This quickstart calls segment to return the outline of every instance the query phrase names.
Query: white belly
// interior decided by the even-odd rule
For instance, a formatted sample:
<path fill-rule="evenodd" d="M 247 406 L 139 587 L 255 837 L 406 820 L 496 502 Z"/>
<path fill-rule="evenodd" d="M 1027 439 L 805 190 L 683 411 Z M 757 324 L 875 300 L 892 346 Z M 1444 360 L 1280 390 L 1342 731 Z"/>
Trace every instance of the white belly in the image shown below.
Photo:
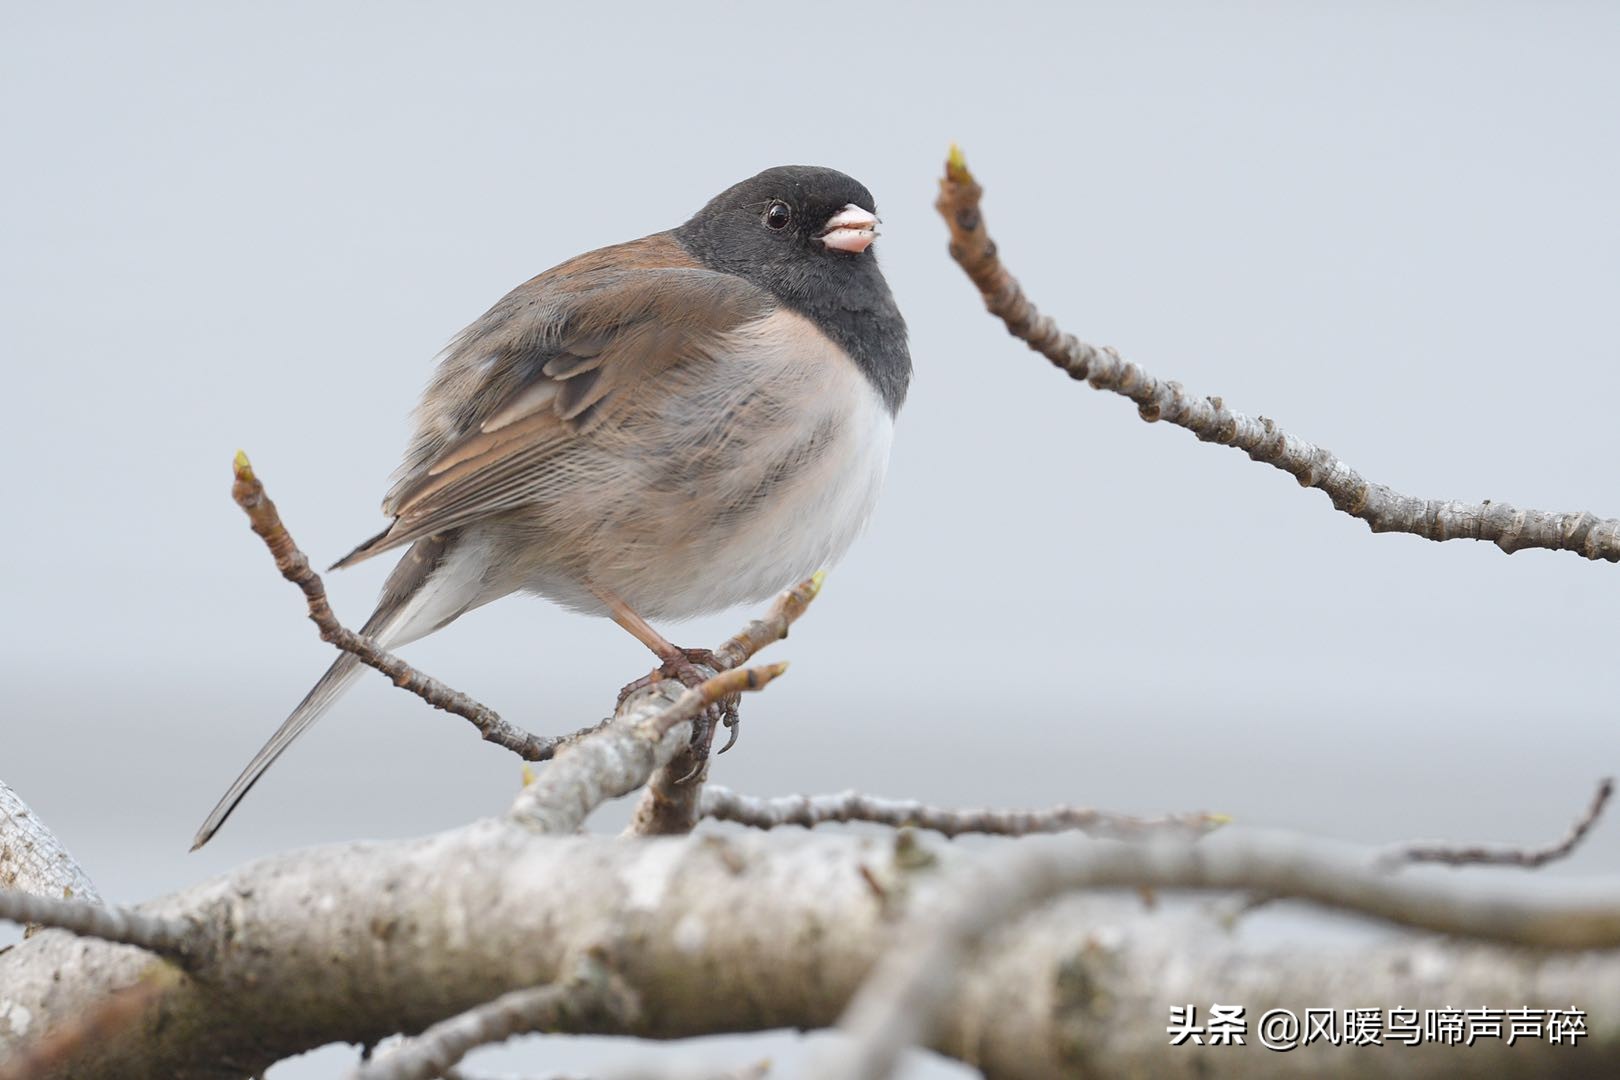
<path fill-rule="evenodd" d="M 511 568 L 521 579 L 500 589 L 525 588 L 581 611 L 606 613 L 598 595 L 605 589 L 648 620 L 678 619 L 761 601 L 837 561 L 863 528 L 875 505 L 888 463 L 893 419 L 876 390 L 846 355 L 800 317 L 780 310 L 734 336 L 733 344 L 710 362 L 683 366 L 640 402 L 642 412 L 622 424 L 597 431 L 577 448 L 578 458 L 558 466 L 577 479 L 513 527 L 519 530 L 509 548 L 530 553 Z"/>
<path fill-rule="evenodd" d="M 685 588 L 675 590 L 663 606 L 662 618 L 678 618 L 764 600 L 840 560 L 866 525 L 876 504 L 886 472 L 893 432 L 893 420 L 874 389 L 857 373 L 850 385 L 846 411 L 827 451 L 727 534 L 714 537 L 713 556 L 693 567 Z"/>

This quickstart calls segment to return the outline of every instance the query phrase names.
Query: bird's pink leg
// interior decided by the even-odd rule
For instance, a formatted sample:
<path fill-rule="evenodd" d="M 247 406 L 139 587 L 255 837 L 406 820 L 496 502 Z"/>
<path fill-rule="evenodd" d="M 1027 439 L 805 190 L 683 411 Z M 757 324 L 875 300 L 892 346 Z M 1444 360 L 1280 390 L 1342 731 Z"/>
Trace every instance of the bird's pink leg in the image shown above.
<path fill-rule="evenodd" d="M 690 688 L 700 685 L 707 677 L 698 664 L 717 672 L 721 669 L 712 650 L 701 648 L 682 648 L 668 641 L 613 592 L 592 585 L 592 590 L 607 608 L 614 621 L 664 661 L 659 668 L 621 688 L 617 703 L 622 704 L 629 695 L 657 681 L 674 677 Z M 720 752 L 728 751 L 735 742 L 738 722 L 738 697 L 734 696 L 712 706 L 695 722 L 693 740 L 699 762 L 707 759 L 718 723 L 731 729 L 730 737 Z"/>

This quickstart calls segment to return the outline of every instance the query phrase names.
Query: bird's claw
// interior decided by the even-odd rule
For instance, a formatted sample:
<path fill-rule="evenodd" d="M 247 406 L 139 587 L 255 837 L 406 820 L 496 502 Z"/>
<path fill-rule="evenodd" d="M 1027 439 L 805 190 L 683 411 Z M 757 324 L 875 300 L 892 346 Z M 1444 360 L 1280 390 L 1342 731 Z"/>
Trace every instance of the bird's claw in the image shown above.
<path fill-rule="evenodd" d="M 722 725 L 730 729 L 730 737 L 718 753 L 723 753 L 735 743 L 737 730 L 739 725 L 738 696 L 734 695 L 711 705 L 695 718 L 690 752 L 696 763 L 689 772 L 676 781 L 676 785 L 684 785 L 699 775 L 707 766 L 716 728 Z"/>
<path fill-rule="evenodd" d="M 694 719 L 691 747 L 698 764 L 676 784 L 686 784 L 701 772 L 709 759 L 716 728 L 722 725 L 728 729 L 728 738 L 717 753 L 725 753 L 735 745 L 740 727 L 739 703 L 741 695 L 731 695 L 709 706 Z M 617 704 L 621 706 L 631 694 L 658 682 L 673 679 L 690 688 L 700 686 L 710 675 L 720 670 L 718 659 L 710 649 L 688 648 L 669 658 L 657 669 L 627 685 L 620 692 Z"/>

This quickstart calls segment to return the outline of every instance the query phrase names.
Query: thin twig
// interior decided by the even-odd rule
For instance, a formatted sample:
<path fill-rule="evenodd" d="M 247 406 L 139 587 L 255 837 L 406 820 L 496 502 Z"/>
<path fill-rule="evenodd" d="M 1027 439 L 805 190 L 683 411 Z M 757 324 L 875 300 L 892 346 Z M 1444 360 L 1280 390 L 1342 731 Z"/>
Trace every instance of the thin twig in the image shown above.
<path fill-rule="evenodd" d="M 1202 812 L 1152 817 L 1141 817 L 1066 805 L 1037 810 L 979 808 L 945 809 L 910 800 L 892 800 L 849 791 L 833 794 L 764 798 L 744 795 L 719 786 L 708 786 L 702 796 L 700 816 L 766 829 L 792 825 L 810 828 L 827 823 L 866 822 L 891 826 L 927 829 L 951 837 L 969 833 L 1011 836 L 1077 831 L 1099 838 L 1131 839 L 1157 832 L 1199 836 L 1229 822 L 1227 816 Z"/>
<path fill-rule="evenodd" d="M 596 956 L 588 956 L 569 981 L 516 990 L 426 1028 L 421 1034 L 360 1065 L 350 1072 L 350 1080 L 432 1080 L 445 1074 L 474 1049 L 504 1041 L 516 1035 L 557 1029 L 578 1030 L 600 1025 L 590 1017 L 607 1016 L 619 1027 L 633 1023 L 639 1008 L 631 991 Z"/>
<path fill-rule="evenodd" d="M 1391 871 L 1410 864 L 1433 863 L 1456 866 L 1473 865 L 1507 866 L 1535 869 L 1568 856 L 1581 844 L 1599 820 L 1613 794 L 1615 780 L 1606 777 L 1599 783 L 1589 804 L 1559 841 L 1538 849 L 1479 844 L 1464 846 L 1435 842 L 1402 843 L 1374 859 L 1376 867 Z M 1241 918 L 1279 899 L 1276 895 L 1254 892 L 1232 899 L 1223 899 L 1212 906 L 1211 917 L 1217 924 L 1230 928 Z"/>
<path fill-rule="evenodd" d="M 1294 475 L 1301 485 L 1324 491 L 1336 509 L 1366 522 L 1374 532 L 1401 532 L 1436 541 L 1456 539 L 1489 540 L 1508 553 L 1528 548 L 1571 551 L 1592 560 L 1620 561 L 1620 519 L 1601 519 L 1588 512 L 1550 513 L 1487 500 L 1480 503 L 1417 499 L 1366 480 L 1333 453 L 1282 430 L 1274 421 L 1229 410 L 1220 397 L 1197 397 L 1186 392 L 1180 384 L 1161 380 L 1122 358 L 1110 347 L 1096 347 L 1062 331 L 1052 318 L 1039 312 L 1000 260 L 979 208 L 982 190 L 969 171 L 959 149 L 952 147 L 936 206 L 951 231 L 950 253 L 978 288 L 988 310 L 1004 322 L 1009 331 L 1075 379 L 1132 399 L 1147 422 L 1162 420 L 1193 432 L 1200 440 L 1237 447 L 1252 458 Z"/>
<path fill-rule="evenodd" d="M 244 453 L 238 452 L 234 464 L 233 498 L 248 516 L 253 529 L 264 541 L 283 577 L 298 586 L 305 596 L 309 617 L 317 626 L 321 639 L 352 655 L 434 707 L 461 716 L 473 724 L 484 740 L 503 747 L 530 761 L 550 760 L 557 751 L 595 728 L 588 728 L 563 736 L 536 736 L 504 720 L 493 709 L 417 670 L 373 641 L 342 626 L 330 607 L 322 579 L 292 539 Z"/>
<path fill-rule="evenodd" d="M 817 572 L 812 577 L 781 593 L 764 616 L 752 622 L 713 652 L 720 671 L 728 670 L 746 663 L 759 650 L 772 643 L 786 638 L 792 625 L 805 611 L 823 588 L 825 572 Z"/>
<path fill-rule="evenodd" d="M 1405 845 L 1389 852 L 1382 860 L 1387 865 L 1434 863 L 1453 866 L 1476 865 L 1510 866 L 1535 869 L 1568 856 L 1579 846 L 1599 820 L 1614 792 L 1614 778 L 1604 778 L 1599 784 L 1589 804 L 1558 842 L 1538 848 L 1526 848 L 1492 845 L 1455 846 L 1439 842 L 1421 842 Z"/>
<path fill-rule="evenodd" d="M 112 942 L 137 946 L 162 956 L 183 960 L 198 936 L 196 925 L 186 918 L 156 915 L 83 901 L 37 896 L 12 890 L 0 890 L 0 919 L 26 924 L 34 923 Z"/>

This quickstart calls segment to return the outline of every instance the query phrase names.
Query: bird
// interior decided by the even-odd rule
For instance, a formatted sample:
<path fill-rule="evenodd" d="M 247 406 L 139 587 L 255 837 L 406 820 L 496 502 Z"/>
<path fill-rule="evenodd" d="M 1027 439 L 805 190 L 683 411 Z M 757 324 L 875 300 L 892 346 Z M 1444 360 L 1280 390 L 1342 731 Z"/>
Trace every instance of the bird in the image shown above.
<path fill-rule="evenodd" d="M 516 287 L 451 341 L 440 357 L 414 415 L 414 433 L 381 507 L 390 524 L 334 564 L 336 570 L 405 547 L 361 633 L 390 650 L 418 640 L 484 604 L 514 593 L 537 594 L 573 611 L 611 618 L 659 657 L 661 674 L 693 684 L 706 651 L 678 648 L 651 626 L 763 600 L 841 558 L 872 514 L 886 472 L 895 421 L 913 376 L 906 326 L 876 259 L 877 205 L 867 188 L 843 172 L 819 166 L 777 166 L 726 188 L 678 227 L 575 256 Z M 209 840 L 264 772 L 351 685 L 362 666 L 347 652 L 338 658 L 231 784 L 195 835 L 193 851 Z"/>

